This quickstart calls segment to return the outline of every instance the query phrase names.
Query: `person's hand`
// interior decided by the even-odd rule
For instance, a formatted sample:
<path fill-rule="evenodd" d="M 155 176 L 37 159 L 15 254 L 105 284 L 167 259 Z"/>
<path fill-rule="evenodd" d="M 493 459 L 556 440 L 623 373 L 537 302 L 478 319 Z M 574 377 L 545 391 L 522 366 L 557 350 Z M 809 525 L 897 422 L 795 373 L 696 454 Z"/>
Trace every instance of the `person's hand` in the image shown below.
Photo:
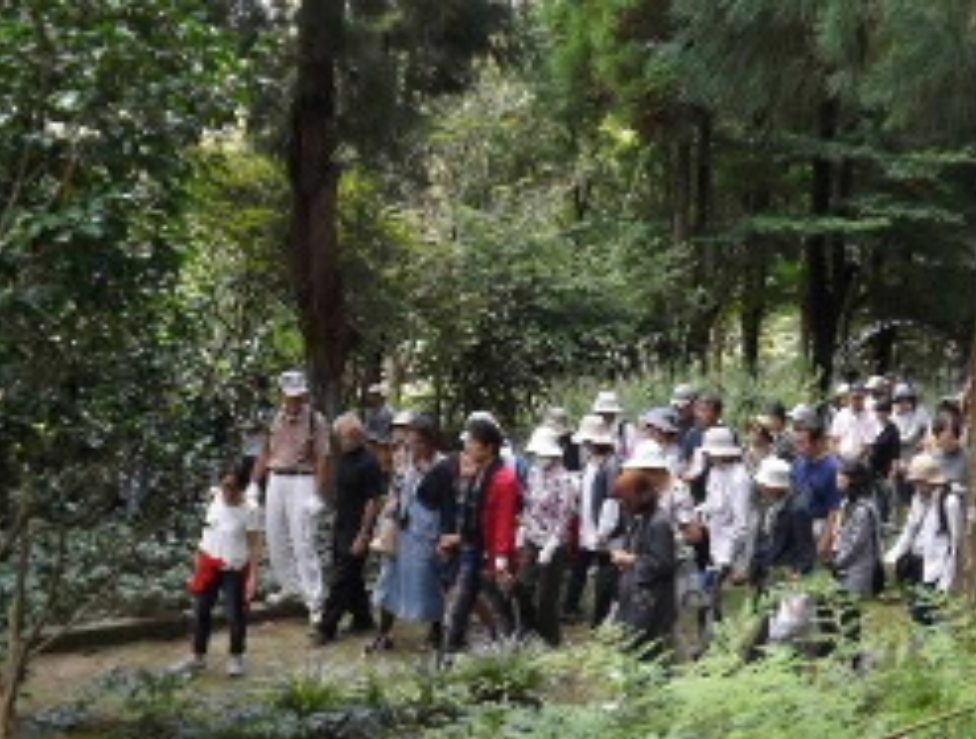
<path fill-rule="evenodd" d="M 353 543 L 351 550 L 352 555 L 356 557 L 362 557 L 367 554 L 369 547 L 369 540 L 364 534 L 360 534 Z"/>
<path fill-rule="evenodd" d="M 249 570 L 245 584 L 245 598 L 246 602 L 251 602 L 255 600 L 258 589 L 258 581 L 257 566 L 252 565 Z"/>
<path fill-rule="evenodd" d="M 494 579 L 496 584 L 503 593 L 507 595 L 512 591 L 515 583 L 515 577 L 507 570 L 499 570 L 494 573 Z"/>
<path fill-rule="evenodd" d="M 631 569 L 635 564 L 637 559 L 636 555 L 620 550 L 612 552 L 611 557 L 612 563 L 620 569 L 623 570 Z"/>
<path fill-rule="evenodd" d="M 547 565 L 551 563 L 558 547 L 558 542 L 549 542 L 540 552 L 538 556 L 538 561 L 540 565 Z"/>
<path fill-rule="evenodd" d="M 245 493 L 245 501 L 249 506 L 257 508 L 260 504 L 260 487 L 257 482 L 253 481 L 247 486 Z"/>
<path fill-rule="evenodd" d="M 438 545 L 438 552 L 443 557 L 448 557 L 453 551 L 459 547 L 461 543 L 461 539 L 460 535 L 455 534 L 441 535 Z"/>

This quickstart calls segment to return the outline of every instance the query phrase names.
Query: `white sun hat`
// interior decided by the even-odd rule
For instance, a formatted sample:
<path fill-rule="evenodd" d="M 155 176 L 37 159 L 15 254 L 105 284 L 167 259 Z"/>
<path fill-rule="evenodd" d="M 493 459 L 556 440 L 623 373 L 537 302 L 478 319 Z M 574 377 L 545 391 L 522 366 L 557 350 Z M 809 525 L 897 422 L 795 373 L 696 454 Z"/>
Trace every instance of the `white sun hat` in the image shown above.
<path fill-rule="evenodd" d="M 308 383 L 305 373 L 297 370 L 283 372 L 279 377 L 279 386 L 283 394 L 287 397 L 300 397 L 308 394 Z"/>
<path fill-rule="evenodd" d="M 414 415 L 413 412 L 406 410 L 401 410 L 395 414 L 390 425 L 394 428 L 402 428 L 409 427 L 412 423 L 414 419 Z"/>
<path fill-rule="evenodd" d="M 791 488 L 791 475 L 792 469 L 790 464 L 786 461 L 777 457 L 768 457 L 761 462 L 759 469 L 755 477 L 756 483 L 762 487 L 780 490 Z"/>
<path fill-rule="evenodd" d="M 630 459 L 625 462 L 622 466 L 624 470 L 670 470 L 670 466 L 667 460 L 656 445 L 652 444 L 647 444 L 640 447 L 635 455 Z"/>
<path fill-rule="evenodd" d="M 587 442 L 594 444 L 606 446 L 611 446 L 615 443 L 612 432 L 608 425 L 601 416 L 593 414 L 582 417 L 580 424 L 579 429 L 573 437 L 573 442 L 579 444 Z"/>
<path fill-rule="evenodd" d="M 547 426 L 555 431 L 558 436 L 564 436 L 567 434 L 572 433 L 573 429 L 572 425 L 569 420 L 568 412 L 563 407 L 552 407 L 547 410 L 544 418 L 543 425 Z"/>
<path fill-rule="evenodd" d="M 535 429 L 526 448 L 526 452 L 538 457 L 553 458 L 553 457 L 560 458 L 563 456 L 563 450 L 559 443 L 557 434 L 551 427 L 544 425 Z"/>
<path fill-rule="evenodd" d="M 886 378 L 876 375 L 869 377 L 865 384 L 865 388 L 869 391 L 881 390 L 887 386 Z"/>
<path fill-rule="evenodd" d="M 741 456 L 742 451 L 737 443 L 732 430 L 727 427 L 719 426 L 707 430 L 704 435 L 702 451 L 707 454 L 714 457 L 736 457 Z"/>
<path fill-rule="evenodd" d="M 597 396 L 593 405 L 592 412 L 596 414 L 618 414 L 623 412 L 623 408 L 620 403 L 617 395 L 615 391 L 600 391 Z"/>
<path fill-rule="evenodd" d="M 367 391 L 369 395 L 376 395 L 385 398 L 388 396 L 389 392 L 387 384 L 383 382 L 379 382 L 370 385 Z"/>

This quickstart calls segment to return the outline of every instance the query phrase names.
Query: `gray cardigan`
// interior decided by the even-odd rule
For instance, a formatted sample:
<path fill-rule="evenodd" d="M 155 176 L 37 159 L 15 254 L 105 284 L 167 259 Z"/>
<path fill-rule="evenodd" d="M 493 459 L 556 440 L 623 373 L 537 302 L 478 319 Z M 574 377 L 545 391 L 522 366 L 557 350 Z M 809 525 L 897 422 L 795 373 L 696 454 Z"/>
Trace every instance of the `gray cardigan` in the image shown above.
<path fill-rule="evenodd" d="M 879 515 L 871 501 L 859 500 L 853 503 L 846 503 L 842 510 L 836 547 L 834 564 L 839 573 L 842 588 L 852 595 L 864 598 L 871 598 L 874 594 L 874 578 L 877 565 L 882 555 L 880 547 Z"/>

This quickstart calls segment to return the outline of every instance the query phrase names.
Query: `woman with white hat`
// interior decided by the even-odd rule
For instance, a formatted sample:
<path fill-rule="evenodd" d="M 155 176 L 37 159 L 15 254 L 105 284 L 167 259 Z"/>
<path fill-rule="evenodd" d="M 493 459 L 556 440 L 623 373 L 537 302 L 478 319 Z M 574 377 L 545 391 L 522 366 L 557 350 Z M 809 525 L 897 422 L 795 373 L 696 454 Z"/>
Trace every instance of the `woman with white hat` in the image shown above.
<path fill-rule="evenodd" d="M 717 580 L 714 611 L 717 618 L 721 618 L 721 590 L 727 577 L 735 571 L 742 572 L 747 564 L 743 561 L 748 552 L 748 540 L 754 515 L 753 484 L 742 458 L 743 454 L 731 429 L 723 426 L 709 428 L 705 433 L 701 450 L 706 459 L 709 472 L 707 481 L 705 502 L 700 508 L 709 537 L 709 551 L 711 568 L 717 572 Z"/>
<path fill-rule="evenodd" d="M 581 604 L 590 569 L 597 569 L 593 608 L 590 623 L 593 628 L 601 624 L 611 610 L 615 587 L 615 573 L 608 551 L 610 512 L 618 506 L 613 496 L 613 485 L 619 473 L 619 464 L 615 456 L 614 438 L 611 430 L 600 415 L 587 415 L 582 420 L 573 440 L 583 446 L 586 461 L 582 476 L 578 511 L 579 531 L 579 548 L 574 559 L 563 605 L 563 619 L 570 622 L 579 621 Z M 605 524 L 601 530 L 601 521 Z"/>
<path fill-rule="evenodd" d="M 950 593 L 957 584 L 959 560 L 962 552 L 964 524 L 964 511 L 959 495 L 948 485 L 938 460 L 927 454 L 921 454 L 912 459 L 906 479 L 916 487 L 907 523 L 898 540 L 885 556 L 885 563 L 895 566 L 898 578 L 919 585 L 925 590 L 941 593 Z M 911 606 L 913 617 L 920 623 L 933 623 L 935 615 L 930 603 L 931 597 L 915 599 Z"/>
<path fill-rule="evenodd" d="M 632 454 L 637 441 L 635 428 L 623 416 L 624 410 L 619 400 L 616 391 L 599 391 L 592 408 L 592 413 L 601 416 L 611 430 L 617 455 L 620 460 L 627 460 Z"/>
<path fill-rule="evenodd" d="M 563 451 L 556 432 L 548 426 L 541 426 L 534 431 L 526 450 L 533 460 L 529 472 L 519 534 L 520 543 L 517 594 L 524 631 L 536 634 L 551 646 L 558 646 L 561 640 L 560 619 L 560 595 L 562 578 L 566 563 L 571 524 L 576 514 L 579 501 L 579 484 L 575 476 L 566 471 L 563 461 Z"/>

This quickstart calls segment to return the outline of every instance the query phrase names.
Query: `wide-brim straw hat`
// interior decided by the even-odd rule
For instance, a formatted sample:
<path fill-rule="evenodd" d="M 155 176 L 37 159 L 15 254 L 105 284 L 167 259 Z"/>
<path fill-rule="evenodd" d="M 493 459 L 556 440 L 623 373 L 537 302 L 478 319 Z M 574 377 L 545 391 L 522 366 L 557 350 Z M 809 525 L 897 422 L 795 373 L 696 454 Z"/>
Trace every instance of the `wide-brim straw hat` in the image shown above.
<path fill-rule="evenodd" d="M 703 441 L 702 451 L 710 456 L 723 458 L 728 457 L 738 457 L 742 455 L 742 449 L 738 444 L 732 431 L 726 427 L 717 427 L 706 430 Z"/>
<path fill-rule="evenodd" d="M 790 464 L 784 460 L 776 457 L 770 457 L 763 460 L 755 477 L 756 483 L 763 487 L 774 489 L 789 489 L 791 485 L 791 477 L 792 469 Z"/>
<path fill-rule="evenodd" d="M 543 425 L 535 429 L 526 448 L 526 452 L 538 457 L 553 458 L 561 458 L 563 455 L 563 450 L 560 444 L 555 430 L 548 426 Z"/>
<path fill-rule="evenodd" d="M 615 442 L 611 429 L 601 416 L 593 414 L 583 417 L 580 423 L 579 430 L 574 434 L 573 439 L 574 443 L 580 444 L 588 442 L 592 444 L 606 446 L 613 446 Z"/>
<path fill-rule="evenodd" d="M 564 436 L 574 431 L 572 424 L 570 422 L 568 413 L 564 408 L 558 407 L 553 407 L 547 411 L 544 419 L 543 424 L 554 430 L 559 437 Z"/>
<path fill-rule="evenodd" d="M 930 454 L 919 454 L 912 459 L 907 473 L 906 478 L 909 482 L 924 482 L 933 485 L 944 485 L 947 481 L 944 471 L 938 460 Z"/>
<path fill-rule="evenodd" d="M 636 454 L 622 465 L 622 468 L 626 470 L 670 470 L 670 466 L 667 460 L 658 448 L 654 445 L 643 445 Z"/>
<path fill-rule="evenodd" d="M 615 391 L 600 391 L 594 402 L 592 410 L 593 414 L 618 414 L 623 412 L 623 408 Z"/>

